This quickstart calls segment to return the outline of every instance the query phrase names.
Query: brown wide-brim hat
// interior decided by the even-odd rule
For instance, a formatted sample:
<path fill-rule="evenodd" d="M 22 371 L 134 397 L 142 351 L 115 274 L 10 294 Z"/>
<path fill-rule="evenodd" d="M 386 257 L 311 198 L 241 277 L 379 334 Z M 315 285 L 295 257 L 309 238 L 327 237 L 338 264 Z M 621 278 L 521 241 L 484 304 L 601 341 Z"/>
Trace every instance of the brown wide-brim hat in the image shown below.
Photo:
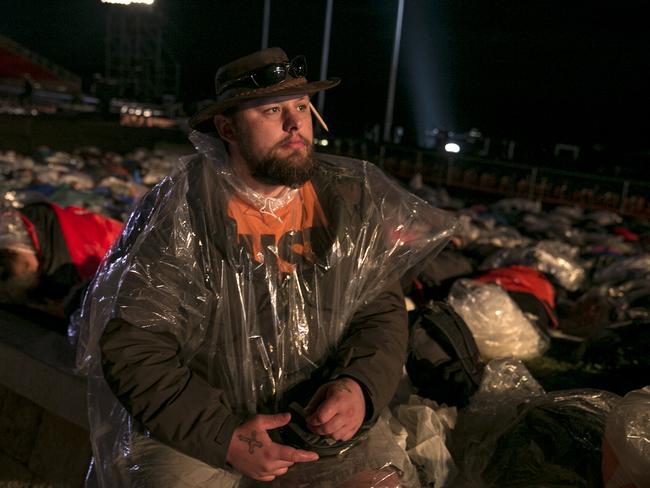
<path fill-rule="evenodd" d="M 213 132 L 215 128 L 213 121 L 214 116 L 249 100 L 278 96 L 313 94 L 319 91 L 331 88 L 339 84 L 341 79 L 336 78 L 320 81 L 310 82 L 303 76 L 295 77 L 288 73 L 285 78 L 278 83 L 263 87 L 256 86 L 251 80 L 248 84 L 245 80 L 234 82 L 262 68 L 276 64 L 285 64 L 290 61 L 284 51 L 279 48 L 267 48 L 236 60 L 219 68 L 215 76 L 216 101 L 193 116 L 189 122 L 190 127 L 201 132 Z M 229 89 L 228 84 L 232 85 Z"/>

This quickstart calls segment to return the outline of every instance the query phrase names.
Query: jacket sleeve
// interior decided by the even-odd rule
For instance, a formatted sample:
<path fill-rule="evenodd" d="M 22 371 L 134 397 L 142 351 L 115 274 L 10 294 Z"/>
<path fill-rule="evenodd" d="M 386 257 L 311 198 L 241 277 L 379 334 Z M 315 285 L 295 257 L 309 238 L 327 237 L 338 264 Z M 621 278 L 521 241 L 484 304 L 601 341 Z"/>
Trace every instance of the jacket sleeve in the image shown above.
<path fill-rule="evenodd" d="M 179 343 L 172 333 L 154 332 L 133 325 L 122 319 L 117 318 L 109 321 L 100 341 L 104 375 L 110 387 L 123 406 L 157 438 L 175 449 L 215 467 L 223 467 L 226 462 L 226 456 L 233 430 L 244 420 L 233 414 L 223 399 L 223 391 L 213 387 L 179 360 Z"/>
<path fill-rule="evenodd" d="M 408 338 L 408 323 L 403 294 L 399 283 L 395 282 L 386 287 L 378 296 L 368 302 L 355 313 L 349 327 L 348 332 L 338 348 L 336 366 L 332 377 L 347 376 L 359 381 L 366 396 L 367 420 L 374 420 L 391 399 L 402 376 L 405 361 Z"/>

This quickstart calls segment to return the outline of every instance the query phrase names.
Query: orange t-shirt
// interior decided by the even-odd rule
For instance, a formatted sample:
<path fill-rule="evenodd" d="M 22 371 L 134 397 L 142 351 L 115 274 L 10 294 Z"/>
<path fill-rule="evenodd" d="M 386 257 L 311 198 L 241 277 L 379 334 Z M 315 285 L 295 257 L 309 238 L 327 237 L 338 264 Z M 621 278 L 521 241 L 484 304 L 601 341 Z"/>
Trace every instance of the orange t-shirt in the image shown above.
<path fill-rule="evenodd" d="M 228 215 L 236 224 L 239 244 L 247 247 L 254 260 L 259 263 L 263 263 L 266 256 L 275 256 L 281 272 L 291 273 L 295 268 L 296 259 L 302 258 L 313 263 L 314 259 L 309 235 L 312 228 L 325 226 L 327 222 L 311 182 L 307 182 L 298 190 L 298 194 L 286 205 L 276 210 L 273 214 L 262 212 L 237 195 L 233 195 L 228 203 Z"/>

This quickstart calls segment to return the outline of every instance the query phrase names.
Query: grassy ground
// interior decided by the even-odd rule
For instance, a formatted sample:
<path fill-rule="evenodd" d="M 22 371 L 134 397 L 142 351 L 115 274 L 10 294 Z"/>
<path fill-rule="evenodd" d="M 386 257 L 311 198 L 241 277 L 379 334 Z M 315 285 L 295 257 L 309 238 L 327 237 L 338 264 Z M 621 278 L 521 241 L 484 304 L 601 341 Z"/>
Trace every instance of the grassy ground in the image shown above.
<path fill-rule="evenodd" d="M 601 336 L 579 343 L 561 339 L 553 339 L 550 350 L 543 356 L 526 362 L 527 367 L 547 391 L 574 388 L 593 388 L 606 390 L 622 395 L 631 390 L 641 388 L 650 384 L 650 323 L 629 324 L 618 329 L 605 331 Z"/>

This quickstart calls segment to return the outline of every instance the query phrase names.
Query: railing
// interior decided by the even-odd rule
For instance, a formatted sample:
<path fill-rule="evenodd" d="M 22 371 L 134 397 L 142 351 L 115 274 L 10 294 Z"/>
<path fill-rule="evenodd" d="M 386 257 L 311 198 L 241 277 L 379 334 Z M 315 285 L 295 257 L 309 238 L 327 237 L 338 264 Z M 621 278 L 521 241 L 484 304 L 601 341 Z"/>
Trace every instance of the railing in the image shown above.
<path fill-rule="evenodd" d="M 601 176 L 561 170 L 544 168 L 540 165 L 526 165 L 507 161 L 493 160 L 447 153 L 374 143 L 349 139 L 329 141 L 329 146 L 319 146 L 319 150 L 370 160 L 400 180 L 408 180 L 417 173 L 421 174 L 424 182 L 432 186 L 441 186 L 451 189 L 467 190 L 493 196 L 526 198 L 550 204 L 567 205 L 577 205 L 595 210 L 612 210 L 629 217 L 650 218 L 650 182 Z"/>

